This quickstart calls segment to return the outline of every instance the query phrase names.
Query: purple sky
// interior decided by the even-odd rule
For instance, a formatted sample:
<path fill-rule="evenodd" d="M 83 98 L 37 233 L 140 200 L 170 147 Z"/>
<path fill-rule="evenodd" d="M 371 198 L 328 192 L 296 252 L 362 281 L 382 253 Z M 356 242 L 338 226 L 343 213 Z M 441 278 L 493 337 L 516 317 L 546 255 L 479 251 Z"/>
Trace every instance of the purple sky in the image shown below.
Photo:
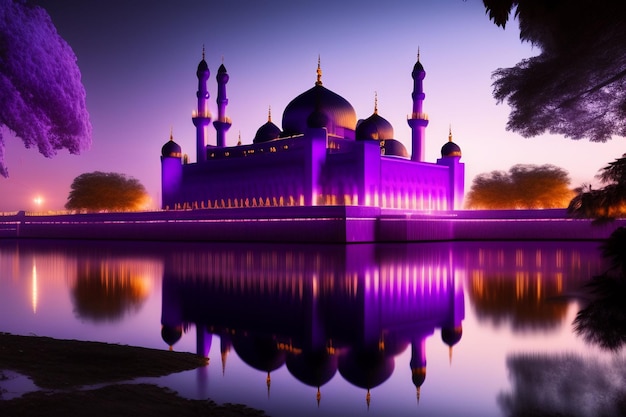
<path fill-rule="evenodd" d="M 59 210 L 65 204 L 73 178 L 83 173 L 95 171 L 118 172 L 137 178 L 144 184 L 158 207 L 160 199 L 160 150 L 173 126 L 174 138 L 195 162 L 195 133 L 190 114 L 195 107 L 197 83 L 195 73 L 204 43 L 210 71 L 211 113 L 216 114 L 216 73 L 222 59 L 229 73 L 227 114 L 234 121 L 226 142 L 234 146 L 240 131 L 243 143 L 250 143 L 256 131 L 267 119 L 268 106 L 272 107 L 273 121 L 280 126 L 283 110 L 291 99 L 314 85 L 318 54 L 321 58 L 324 85 L 350 101 L 361 119 L 373 113 L 374 95 L 377 91 L 379 114 L 392 122 L 396 137 L 410 149 L 410 131 L 405 119 L 411 110 L 412 69 L 419 46 L 427 75 L 425 81 L 426 99 L 424 107 L 431 120 L 426 132 L 426 161 L 435 161 L 452 125 L 455 142 L 461 146 L 466 167 L 466 189 L 475 175 L 497 169 L 506 170 L 516 163 L 551 163 L 570 171 L 573 187 L 593 180 L 597 170 L 624 153 L 620 137 L 602 145 L 550 136 L 526 139 L 505 130 L 509 107 L 497 104 L 491 95 L 491 71 L 508 66 L 539 52 L 519 41 L 516 21 L 504 31 L 487 20 L 481 0 L 385 1 L 358 0 L 304 2 L 281 0 L 254 1 L 234 0 L 215 2 L 197 0 L 155 2 L 148 0 L 36 0 L 48 11 L 58 30 L 77 55 L 87 94 L 87 103 L 93 126 L 93 143 L 91 149 L 78 156 L 62 152 L 48 160 L 32 149 L 24 149 L 21 140 L 7 134 L 5 156 L 10 174 L 9 180 L 0 178 L 0 211 L 35 210 L 35 196 L 43 197 L 42 210 Z"/>

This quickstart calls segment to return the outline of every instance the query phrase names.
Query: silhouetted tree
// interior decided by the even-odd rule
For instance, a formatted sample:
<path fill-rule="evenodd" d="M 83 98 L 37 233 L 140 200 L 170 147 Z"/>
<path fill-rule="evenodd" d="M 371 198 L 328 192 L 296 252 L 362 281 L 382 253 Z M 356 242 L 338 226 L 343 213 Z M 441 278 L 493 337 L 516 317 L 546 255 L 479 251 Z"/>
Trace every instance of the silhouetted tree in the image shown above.
<path fill-rule="evenodd" d="M 616 229 L 606 241 L 601 246 L 602 254 L 609 262 L 609 268 L 601 274 L 593 277 L 585 287 L 589 295 L 589 299 L 585 306 L 578 312 L 573 324 L 576 333 L 580 335 L 588 342 L 596 344 L 605 349 L 617 351 L 626 343 L 626 298 L 626 228 L 621 227 Z"/>
<path fill-rule="evenodd" d="M 622 217 L 626 215 L 626 154 L 610 163 L 600 171 L 597 177 L 605 186 L 599 189 L 594 189 L 589 185 L 585 185 L 576 189 L 577 195 L 573 198 L 568 207 L 568 213 L 574 217 L 583 218 L 594 218 L 599 222 L 609 221 L 617 217 Z"/>
<path fill-rule="evenodd" d="M 499 171 L 494 171 L 476 176 L 469 192 L 466 197 L 466 207 L 473 209 L 530 209 L 566 207 L 573 195 L 573 191 L 569 187 L 570 181 L 568 173 L 561 168 L 548 164 L 539 166 L 519 164 L 510 168 L 509 172 Z"/>
<path fill-rule="evenodd" d="M 75 178 L 71 186 L 71 190 L 65 208 L 72 210 L 77 210 L 98 211 L 103 210 L 126 211 L 138 210 L 144 208 L 149 201 L 149 197 L 143 185 L 137 180 L 118 173 L 105 173 L 97 171 L 95 172 L 82 174 Z"/>
<path fill-rule="evenodd" d="M 497 25 L 504 28 L 513 11 L 519 23 L 521 41 L 530 43 L 541 51 L 538 55 L 521 61 L 515 67 L 498 69 L 494 73 L 494 97 L 500 102 L 506 101 L 512 108 L 506 128 L 527 137 L 537 136 L 545 132 L 564 135 L 573 139 L 587 138 L 593 141 L 606 141 L 614 135 L 626 136 L 626 26 L 623 21 L 626 14 L 626 2 L 619 0 L 592 1 L 584 0 L 482 0 L 489 18 Z"/>
<path fill-rule="evenodd" d="M 8 172 L 4 162 L 4 141 L 1 128 L 6 127 L 22 140 L 27 148 L 34 146 L 46 157 L 53 157 L 58 149 L 67 149 L 70 153 L 77 154 L 90 146 L 92 129 L 86 108 L 85 93 L 75 55 L 71 48 L 58 34 L 47 12 L 43 9 L 20 0 L 0 0 L 0 175 L 7 177 Z"/>

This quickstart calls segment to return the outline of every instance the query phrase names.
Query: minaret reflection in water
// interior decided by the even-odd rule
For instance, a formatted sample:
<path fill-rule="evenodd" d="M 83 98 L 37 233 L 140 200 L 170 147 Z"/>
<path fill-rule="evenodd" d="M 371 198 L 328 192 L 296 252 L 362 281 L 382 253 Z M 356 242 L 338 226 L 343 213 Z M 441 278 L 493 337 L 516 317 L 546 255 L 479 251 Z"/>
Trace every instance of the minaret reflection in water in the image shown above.
<path fill-rule="evenodd" d="M 451 347 L 461 339 L 464 314 L 463 277 L 455 276 L 449 244 L 441 243 L 427 246 L 375 245 L 269 247 L 244 249 L 238 246 L 175 253 L 166 259 L 164 267 L 162 315 L 162 338 L 170 346 L 174 345 L 193 324 L 197 328 L 198 354 L 208 356 L 212 334 L 219 335 L 222 361 L 231 347 L 246 364 L 267 374 L 268 396 L 273 371 L 285 365 L 291 375 L 304 384 L 316 388 L 319 403 L 322 387 L 338 373 L 351 384 L 366 390 L 366 399 L 369 406 L 370 390 L 385 382 L 394 371 L 396 357 L 410 346 L 412 379 L 417 389 L 417 396 L 426 376 L 426 340 L 437 331 L 441 332 L 442 342 Z"/>

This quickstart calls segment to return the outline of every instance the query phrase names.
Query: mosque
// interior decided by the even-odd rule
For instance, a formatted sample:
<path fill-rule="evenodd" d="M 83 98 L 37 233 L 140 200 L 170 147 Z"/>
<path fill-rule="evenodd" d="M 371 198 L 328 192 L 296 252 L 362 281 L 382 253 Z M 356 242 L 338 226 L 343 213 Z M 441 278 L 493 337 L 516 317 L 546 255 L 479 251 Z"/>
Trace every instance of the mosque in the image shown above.
<path fill-rule="evenodd" d="M 412 109 L 407 118 L 411 131 L 411 155 L 402 143 L 394 138 L 394 130 L 390 123 L 378 113 L 377 102 L 372 115 L 357 121 L 355 110 L 348 101 L 323 85 L 321 65 L 318 58 L 317 76 L 313 87 L 293 99 L 286 107 L 282 116 L 282 129 L 273 123 L 270 111 L 267 122 L 259 128 L 250 144 L 242 144 L 241 137 L 236 146 L 226 146 L 226 135 L 233 122 L 226 114 L 228 102 L 226 91 L 229 76 L 223 63 L 217 71 L 217 118 L 212 124 L 216 131 L 216 143 L 209 143 L 208 132 L 212 117 L 208 107 L 209 93 L 207 88 L 210 72 L 203 53 L 196 73 L 198 80 L 197 107 L 192 116 L 196 131 L 196 163 L 190 163 L 173 137 L 162 147 L 161 163 L 162 173 L 162 209 L 300 206 L 363 206 L 421 211 L 439 211 L 461 209 L 464 195 L 464 164 L 460 162 L 461 148 L 452 141 L 452 133 L 441 149 L 441 157 L 434 163 L 424 161 L 425 138 L 428 116 L 423 110 L 424 94 L 423 83 L 426 73 L 418 55 L 411 75 L 413 79 Z"/>

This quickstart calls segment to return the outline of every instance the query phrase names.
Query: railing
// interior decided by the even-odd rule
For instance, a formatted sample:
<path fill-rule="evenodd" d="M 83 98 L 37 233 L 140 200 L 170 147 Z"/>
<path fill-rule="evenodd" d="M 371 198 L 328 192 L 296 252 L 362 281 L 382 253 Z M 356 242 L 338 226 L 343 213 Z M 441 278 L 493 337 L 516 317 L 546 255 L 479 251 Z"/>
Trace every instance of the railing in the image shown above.
<path fill-rule="evenodd" d="M 232 124 L 232 121 L 230 117 L 226 116 L 219 118 L 214 121 L 218 122 Z"/>
<path fill-rule="evenodd" d="M 418 112 L 414 113 L 410 114 L 412 115 L 407 115 L 407 119 L 412 120 L 410 119 L 415 119 L 428 120 L 429 118 L 427 113 L 421 112 Z"/>
<path fill-rule="evenodd" d="M 192 113 L 192 118 L 212 118 L 210 111 L 200 112 L 196 111 L 198 110 L 193 110 Z"/>

